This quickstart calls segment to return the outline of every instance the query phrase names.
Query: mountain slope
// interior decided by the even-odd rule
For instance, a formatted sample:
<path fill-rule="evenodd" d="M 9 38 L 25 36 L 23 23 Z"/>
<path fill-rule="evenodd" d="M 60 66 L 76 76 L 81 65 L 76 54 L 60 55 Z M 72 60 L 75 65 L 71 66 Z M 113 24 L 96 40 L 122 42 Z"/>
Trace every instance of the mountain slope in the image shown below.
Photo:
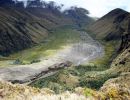
<path fill-rule="evenodd" d="M 111 49 L 115 51 L 111 52 L 110 53 L 110 58 L 108 60 L 109 64 L 110 66 L 110 64 L 115 57 L 116 59 L 116 57 L 121 50 L 122 52 L 122 50 L 124 47 L 125 42 L 127 40 L 128 43 L 128 35 L 126 34 L 130 34 L 130 32 L 128 32 L 130 27 L 130 13 L 118 8 L 116 9 L 115 9 L 111 11 L 107 14 L 89 26 L 87 30 L 97 39 L 101 41 L 105 48 L 105 50 L 110 47 L 112 47 Z M 107 56 L 105 52 L 106 57 Z M 99 60 L 98 62 L 100 62 Z M 110 45 L 107 45 L 108 44 Z M 126 45 L 125 46 L 127 47 Z"/>
<path fill-rule="evenodd" d="M 66 17 L 59 11 L 53 9 L 43 8 L 45 9 L 41 8 L 26 8 L 27 11 L 33 15 L 39 17 L 37 18 L 41 18 L 44 23 L 45 27 L 51 29 L 51 28 L 55 28 L 57 26 L 66 25 L 70 24 L 69 25 L 74 24 L 74 23 L 71 19 Z"/>
<path fill-rule="evenodd" d="M 101 89 L 102 90 L 105 92 L 106 91 L 110 88 L 108 87 L 112 85 L 110 84 L 114 84 L 120 91 L 116 92 L 119 94 L 122 94 L 122 91 L 124 91 L 126 87 L 125 87 L 126 85 L 128 90 L 129 89 L 130 79 L 129 80 L 130 72 L 130 14 L 127 12 L 123 10 L 119 9 L 115 9 L 100 19 L 88 28 L 96 33 L 95 34 L 97 39 L 106 40 L 105 44 L 106 43 L 108 43 L 108 41 L 119 41 L 122 43 L 119 45 L 119 49 L 118 52 L 115 52 L 117 56 L 115 57 L 110 66 L 110 68 L 104 71 L 99 71 L 101 72 L 96 73 L 94 78 L 95 79 L 89 78 L 92 79 L 90 82 L 94 80 L 98 79 L 99 83 L 103 81 L 102 80 L 105 82 Z M 125 100 L 126 96 L 124 95 L 122 100 Z M 118 44 L 113 45 L 116 47 Z M 114 87 L 112 92 L 114 93 Z M 120 97 L 119 95 L 116 97 Z"/>
<path fill-rule="evenodd" d="M 83 20 L 85 19 L 79 19 L 75 20 L 71 17 L 66 16 L 66 15 L 58 10 L 46 8 L 32 8 L 26 8 L 4 7 L 0 7 L 0 46 L 0 55 L 7 55 L 14 52 L 22 50 L 26 48 L 28 48 L 43 41 L 45 37 L 47 37 L 50 32 L 51 34 L 51 30 L 56 28 L 57 27 L 68 25 L 73 25 L 75 26 L 80 23 L 77 23 L 77 20 Z M 90 20 L 91 18 L 87 16 L 84 18 L 86 18 L 85 20 Z M 92 22 L 92 19 L 91 21 L 88 22 Z"/>
<path fill-rule="evenodd" d="M 38 43 L 45 37 L 47 36 L 47 30 L 41 22 L 41 19 L 38 18 L 25 11 L 19 10 L 15 10 L 12 8 L 6 9 L 8 8 L 0 8 L 0 36 L 0 54 L 7 54 L 11 53 L 15 51 L 21 50 L 25 48 L 29 47 L 33 44 Z"/>
<path fill-rule="evenodd" d="M 115 9 L 110 12 L 97 21 L 91 25 L 90 24 L 89 30 L 93 32 L 95 35 L 96 33 L 96 38 L 99 39 L 103 39 L 108 41 L 111 40 L 121 40 L 121 34 L 125 31 L 128 24 L 127 22 L 129 18 L 130 14 L 127 12 L 121 9 L 117 8 L 118 9 Z"/>

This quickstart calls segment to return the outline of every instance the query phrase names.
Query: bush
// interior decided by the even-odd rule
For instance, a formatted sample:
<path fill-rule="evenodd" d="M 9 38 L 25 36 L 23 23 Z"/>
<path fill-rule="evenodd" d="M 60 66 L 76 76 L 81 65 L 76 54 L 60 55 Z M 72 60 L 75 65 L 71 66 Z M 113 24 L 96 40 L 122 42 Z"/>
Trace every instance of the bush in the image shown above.
<path fill-rule="evenodd" d="M 33 60 L 29 63 L 31 64 L 40 62 L 42 60 Z"/>
<path fill-rule="evenodd" d="M 17 65 L 18 64 L 23 64 L 21 60 L 20 59 L 17 59 L 12 63 Z"/>

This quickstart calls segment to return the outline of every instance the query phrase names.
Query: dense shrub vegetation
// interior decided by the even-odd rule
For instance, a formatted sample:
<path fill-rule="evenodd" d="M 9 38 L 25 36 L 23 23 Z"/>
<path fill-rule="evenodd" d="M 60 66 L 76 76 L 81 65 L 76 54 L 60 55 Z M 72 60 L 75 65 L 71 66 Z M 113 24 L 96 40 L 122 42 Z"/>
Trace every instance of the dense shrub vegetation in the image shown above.
<path fill-rule="evenodd" d="M 95 89 L 99 89 L 104 83 L 106 81 L 111 78 L 117 77 L 118 75 L 117 73 L 113 74 L 109 74 L 112 72 L 111 71 L 107 71 L 107 69 L 105 72 L 105 68 L 100 69 L 102 68 L 99 67 L 94 65 L 95 66 L 89 65 L 83 66 L 79 65 L 81 66 L 77 66 L 70 68 L 64 69 L 56 73 L 55 75 L 44 78 L 34 82 L 30 84 L 32 86 L 42 88 L 48 87 L 49 88 L 57 93 L 59 93 L 63 92 L 67 90 L 70 91 L 75 91 L 73 90 L 77 87 L 87 87 Z"/>

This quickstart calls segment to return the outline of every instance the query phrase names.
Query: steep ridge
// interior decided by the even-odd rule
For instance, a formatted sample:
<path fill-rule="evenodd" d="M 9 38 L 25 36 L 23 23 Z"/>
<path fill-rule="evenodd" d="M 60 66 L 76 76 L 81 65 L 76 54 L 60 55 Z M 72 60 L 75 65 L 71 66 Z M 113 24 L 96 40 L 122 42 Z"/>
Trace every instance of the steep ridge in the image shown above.
<path fill-rule="evenodd" d="M 129 80 L 130 72 L 130 14 L 127 12 L 120 9 L 115 9 L 100 19 L 90 27 L 91 30 L 96 33 L 96 38 L 99 39 L 106 40 L 106 42 L 110 41 L 114 41 L 116 40 L 121 42 L 121 44 L 119 46 L 118 52 L 115 53 L 117 53 L 117 57 L 113 60 L 110 66 L 110 68 L 104 71 L 100 71 L 99 73 L 95 75 L 95 79 L 102 80 L 106 80 L 106 81 L 102 87 L 101 90 L 102 91 L 106 92 L 106 91 L 111 89 L 112 90 L 111 92 L 117 91 L 115 93 L 115 94 L 112 93 L 112 97 L 110 98 L 117 99 L 121 98 L 121 100 L 126 100 L 130 94 L 125 94 L 128 96 L 126 96 L 121 92 L 125 92 L 125 90 L 129 90 L 130 78 Z M 110 88 L 111 87 L 113 88 Z M 121 96 L 122 95 L 124 96 Z"/>
<path fill-rule="evenodd" d="M 119 8 L 118 8 L 116 9 L 115 9 L 109 12 L 109 13 L 105 15 L 101 18 L 89 26 L 87 30 L 97 39 L 101 41 L 104 45 L 105 47 L 109 47 L 105 44 L 110 44 L 110 46 L 113 46 L 114 52 L 109 59 L 109 66 L 112 62 L 112 61 L 119 53 L 125 46 L 123 45 L 127 44 L 123 41 L 127 41 L 128 43 L 128 35 L 126 34 L 130 34 L 127 32 L 129 31 L 129 27 L 130 13 Z"/>
<path fill-rule="evenodd" d="M 90 24 L 89 30 L 96 34 L 96 38 L 99 39 L 103 39 L 108 41 L 115 40 L 121 40 L 121 34 L 125 31 L 128 24 L 127 22 L 129 18 L 129 16 L 130 14 L 127 12 L 121 9 L 117 8 L 118 9 L 115 9 L 110 12 L 97 21 L 91 25 Z"/>
<path fill-rule="evenodd" d="M 97 39 L 106 40 L 105 44 L 106 43 L 109 41 L 120 41 L 120 44 L 118 48 L 118 52 L 114 52 L 117 53 L 117 57 L 115 57 L 115 58 L 112 62 L 110 69 L 106 70 L 112 74 L 114 73 L 118 74 L 117 73 L 122 76 L 122 72 L 123 73 L 129 72 L 130 56 L 130 13 L 118 8 L 116 9 L 115 9 L 110 12 L 104 16 L 96 22 L 94 24 L 90 25 L 89 29 L 92 30 L 93 33 L 94 31 Z M 117 45 L 119 44 L 115 44 L 115 46 Z"/>
<path fill-rule="evenodd" d="M 41 42 L 42 39 L 47 36 L 47 30 L 44 26 L 40 21 L 42 20 L 37 17 L 36 17 L 25 11 L 21 10 L 15 10 L 12 8 L 0 8 L 0 20 L 1 18 L 0 24 L 1 28 L 0 26 L 0 54 L 5 55 L 13 52 L 18 51 L 31 46 L 33 44 L 35 44 Z"/>
<path fill-rule="evenodd" d="M 109 70 L 110 72 L 118 74 L 117 73 L 120 75 L 118 77 L 111 79 L 106 82 L 105 81 L 104 88 L 107 84 L 114 83 L 121 85 L 127 85 L 129 88 L 130 80 L 129 78 L 130 74 L 130 30 L 129 32 L 130 28 L 130 18 L 128 21 L 128 25 L 125 31 L 122 35 L 121 38 L 122 38 L 121 41 L 120 50 L 119 48 L 120 53 L 118 55 L 113 61 L 111 65 L 111 68 Z"/>

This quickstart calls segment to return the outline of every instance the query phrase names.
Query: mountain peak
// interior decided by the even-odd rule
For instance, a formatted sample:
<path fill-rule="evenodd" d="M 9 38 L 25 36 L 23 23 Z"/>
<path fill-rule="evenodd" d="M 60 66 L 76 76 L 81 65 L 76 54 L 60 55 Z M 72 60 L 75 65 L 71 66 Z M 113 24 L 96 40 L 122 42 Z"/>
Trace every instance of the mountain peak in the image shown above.
<path fill-rule="evenodd" d="M 111 12 L 114 11 L 116 12 L 121 11 L 125 11 L 126 13 L 126 11 L 120 8 L 116 8 L 111 11 Z"/>
<path fill-rule="evenodd" d="M 103 17 L 112 17 L 125 14 L 129 14 L 130 13 L 122 9 L 118 8 L 115 9 L 111 11 Z"/>
<path fill-rule="evenodd" d="M 98 35 L 95 36 L 100 39 L 111 40 L 120 40 L 121 38 L 121 36 L 128 25 L 128 20 L 130 13 L 126 11 L 119 8 L 117 8 L 111 11 L 107 14 L 105 15 L 97 21 L 90 26 L 90 30 L 91 30 Z"/>

